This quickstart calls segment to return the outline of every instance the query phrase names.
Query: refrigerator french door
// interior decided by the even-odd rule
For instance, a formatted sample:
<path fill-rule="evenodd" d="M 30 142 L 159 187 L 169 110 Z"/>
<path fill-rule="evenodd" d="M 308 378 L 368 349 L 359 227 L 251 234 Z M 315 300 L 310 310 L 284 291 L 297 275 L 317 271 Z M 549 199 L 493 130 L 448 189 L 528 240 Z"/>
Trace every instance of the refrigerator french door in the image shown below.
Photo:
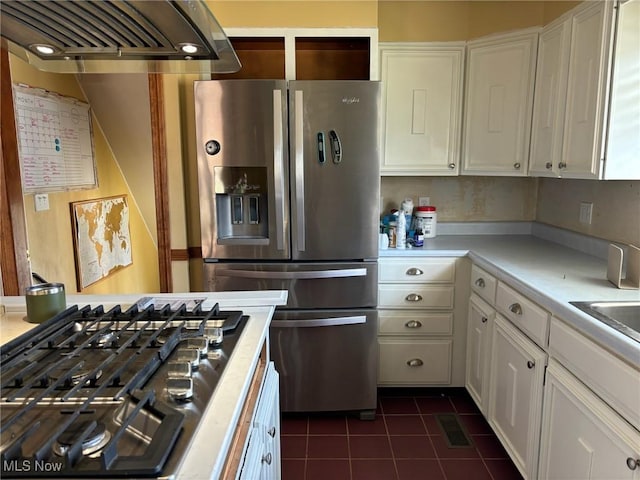
<path fill-rule="evenodd" d="M 196 122 L 202 251 L 204 258 L 223 260 L 241 260 L 270 259 L 335 261 L 377 258 L 377 234 L 379 222 L 379 83 L 364 81 L 289 81 L 265 80 L 195 81 Z"/>
<path fill-rule="evenodd" d="M 355 81 L 224 80 L 195 82 L 196 122 L 202 249 L 204 261 L 205 291 L 287 289 L 289 294 L 287 306 L 278 309 L 270 332 L 272 353 L 281 378 L 282 411 L 375 410 L 377 353 L 377 253 L 379 190 L 379 82 Z M 336 361 L 335 351 L 351 348 L 349 368 Z M 326 394 L 304 395 L 307 390 L 324 389 Z M 358 388 L 343 388 L 348 383 Z"/>

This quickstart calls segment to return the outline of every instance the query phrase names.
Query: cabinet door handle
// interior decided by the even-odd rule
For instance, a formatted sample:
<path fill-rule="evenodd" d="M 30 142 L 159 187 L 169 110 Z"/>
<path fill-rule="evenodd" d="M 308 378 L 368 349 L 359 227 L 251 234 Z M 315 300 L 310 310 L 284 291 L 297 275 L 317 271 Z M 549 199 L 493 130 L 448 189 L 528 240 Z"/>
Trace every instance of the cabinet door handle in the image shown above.
<path fill-rule="evenodd" d="M 482 317 L 481 318 L 482 323 L 486 323 L 488 320 L 488 318 L 484 316 Z"/>
<path fill-rule="evenodd" d="M 415 293 L 411 293 L 405 297 L 405 301 L 406 300 L 410 302 L 418 302 L 422 300 L 424 298 L 420 295 Z"/>
<path fill-rule="evenodd" d="M 262 460 L 261 458 L 262 463 L 266 463 L 267 465 L 271 465 L 272 461 L 272 455 L 270 452 L 265 455 L 263 455 Z"/>
<path fill-rule="evenodd" d="M 449 163 L 448 166 L 449 169 L 455 169 L 455 163 Z"/>
<path fill-rule="evenodd" d="M 411 359 L 406 362 L 408 366 L 413 367 L 418 367 L 423 365 L 424 363 L 421 359 L 417 358 L 413 358 L 415 359 Z"/>
<path fill-rule="evenodd" d="M 484 288 L 485 286 L 485 282 L 483 278 L 479 278 L 474 281 L 475 285 L 481 288 Z"/>
<path fill-rule="evenodd" d="M 411 268 L 410 268 L 406 271 L 406 275 L 412 276 L 416 276 L 423 275 L 424 273 L 421 269 L 413 267 Z"/>
<path fill-rule="evenodd" d="M 626 459 L 626 463 L 628 467 L 630 470 L 634 470 L 639 467 L 640 467 L 640 459 L 635 459 L 631 457 L 629 457 Z"/>
<path fill-rule="evenodd" d="M 551 162 L 547 162 L 545 165 L 545 168 L 548 169 L 552 169 L 553 164 Z"/>
<path fill-rule="evenodd" d="M 276 433 L 276 429 L 275 426 L 273 426 L 268 430 L 267 434 L 273 438 L 275 438 Z"/>
<path fill-rule="evenodd" d="M 564 162 L 559 162 L 558 167 L 560 168 L 558 169 L 562 169 L 566 168 L 566 165 L 568 165 Z"/>
<path fill-rule="evenodd" d="M 523 312 L 522 309 L 521 305 L 519 303 L 515 303 L 509 306 L 509 310 L 513 313 L 517 315 L 522 315 Z"/>
<path fill-rule="evenodd" d="M 422 323 L 419 321 L 416 320 L 412 320 L 405 323 L 405 327 L 413 329 L 420 328 L 422 327 Z"/>
<path fill-rule="evenodd" d="M 517 162 L 513 164 L 514 168 L 515 169 L 520 169 L 521 165 L 521 164 Z"/>
<path fill-rule="evenodd" d="M 533 369 L 535 366 L 535 361 L 529 361 L 527 362 L 527 366 L 529 369 Z"/>

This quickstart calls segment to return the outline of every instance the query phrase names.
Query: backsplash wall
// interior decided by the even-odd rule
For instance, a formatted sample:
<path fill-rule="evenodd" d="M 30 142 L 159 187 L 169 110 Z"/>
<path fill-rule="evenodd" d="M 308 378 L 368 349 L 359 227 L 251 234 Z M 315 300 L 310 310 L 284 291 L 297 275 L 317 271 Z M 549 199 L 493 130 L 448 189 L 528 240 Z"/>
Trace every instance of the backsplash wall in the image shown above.
<path fill-rule="evenodd" d="M 540 179 L 537 199 L 536 214 L 536 221 L 607 240 L 640 246 L 640 181 L 610 181 L 551 179 Z M 592 221 L 591 226 L 579 223 L 580 202 L 593 202 Z"/>
<path fill-rule="evenodd" d="M 531 178 L 456 176 L 458 177 L 381 177 L 381 195 L 383 199 L 383 209 L 386 214 L 391 208 L 397 208 L 405 197 L 411 197 L 417 207 L 419 196 L 429 196 L 431 205 L 437 206 L 438 221 L 450 222 L 459 221 L 535 221 L 538 179 Z"/>

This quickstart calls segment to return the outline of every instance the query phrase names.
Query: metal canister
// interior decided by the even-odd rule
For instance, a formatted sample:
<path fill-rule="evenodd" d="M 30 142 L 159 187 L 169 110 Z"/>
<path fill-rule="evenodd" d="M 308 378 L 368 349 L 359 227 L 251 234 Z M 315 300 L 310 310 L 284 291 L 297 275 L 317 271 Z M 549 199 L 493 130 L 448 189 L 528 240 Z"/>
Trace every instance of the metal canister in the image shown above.
<path fill-rule="evenodd" d="M 66 300 L 64 284 L 60 283 L 42 283 L 27 288 L 25 293 L 27 316 L 29 322 L 34 323 L 41 323 L 45 321 L 66 309 Z"/>

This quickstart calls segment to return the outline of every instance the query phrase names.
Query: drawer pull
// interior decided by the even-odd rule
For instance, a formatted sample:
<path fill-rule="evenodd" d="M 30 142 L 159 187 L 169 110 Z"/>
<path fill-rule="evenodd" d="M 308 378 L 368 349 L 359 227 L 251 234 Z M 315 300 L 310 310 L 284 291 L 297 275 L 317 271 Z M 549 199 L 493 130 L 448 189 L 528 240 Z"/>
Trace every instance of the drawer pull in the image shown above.
<path fill-rule="evenodd" d="M 481 318 L 482 323 L 486 323 L 488 320 L 488 318 L 484 316 L 482 317 Z"/>
<path fill-rule="evenodd" d="M 485 282 L 483 278 L 479 278 L 475 280 L 475 285 L 481 288 L 484 288 L 485 286 Z"/>
<path fill-rule="evenodd" d="M 270 452 L 265 455 L 263 455 L 262 460 L 261 458 L 262 463 L 266 463 L 267 465 L 271 465 L 272 461 L 272 455 Z"/>
<path fill-rule="evenodd" d="M 423 365 L 424 363 L 421 359 L 417 358 L 416 358 L 409 360 L 406 362 L 408 366 L 413 367 L 418 367 Z"/>
<path fill-rule="evenodd" d="M 535 366 L 535 361 L 529 361 L 527 362 L 527 366 L 529 369 L 533 369 Z"/>
<path fill-rule="evenodd" d="M 521 305 L 519 303 L 515 303 L 509 306 L 509 310 L 513 313 L 517 315 L 522 315 L 523 312 L 522 309 Z"/>
<path fill-rule="evenodd" d="M 411 293 L 405 297 L 405 301 L 406 300 L 410 302 L 418 302 L 423 300 L 423 298 L 421 295 L 413 293 Z"/>
<path fill-rule="evenodd" d="M 423 273 L 425 272 L 418 268 L 412 267 L 413 268 L 409 268 L 406 272 L 406 275 L 413 276 L 419 276 L 425 274 Z"/>
<path fill-rule="evenodd" d="M 634 470 L 639 467 L 640 467 L 640 459 L 635 459 L 631 457 L 628 457 L 626 461 L 626 463 L 628 467 L 630 470 Z"/>
<path fill-rule="evenodd" d="M 267 434 L 273 438 L 275 438 L 276 433 L 276 429 L 275 426 L 273 426 L 268 430 Z"/>
<path fill-rule="evenodd" d="M 420 321 L 414 320 L 412 320 L 405 323 L 405 327 L 414 329 L 422 327 L 422 323 Z"/>

